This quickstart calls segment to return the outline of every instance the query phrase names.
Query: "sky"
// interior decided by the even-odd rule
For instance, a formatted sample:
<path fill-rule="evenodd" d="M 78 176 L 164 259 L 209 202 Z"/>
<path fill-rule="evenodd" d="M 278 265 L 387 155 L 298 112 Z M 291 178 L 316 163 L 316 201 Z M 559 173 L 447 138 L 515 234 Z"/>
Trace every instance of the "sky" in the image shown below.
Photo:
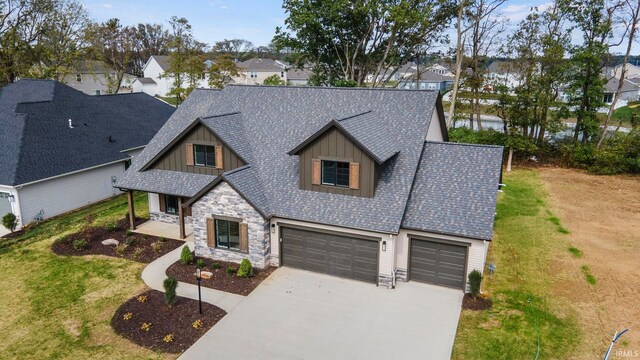
<path fill-rule="evenodd" d="M 132 25 L 142 22 L 161 23 L 168 28 L 168 19 L 172 16 L 185 17 L 192 26 L 195 38 L 210 45 L 217 41 L 225 39 L 241 38 L 249 40 L 257 46 L 268 45 L 273 37 L 276 26 L 284 26 L 286 15 L 282 7 L 282 0 L 130 0 L 80 0 L 88 10 L 92 19 L 102 22 L 112 18 L 119 18 L 124 25 Z M 549 0 L 510 0 L 505 3 L 501 9 L 502 15 L 508 19 L 512 28 L 528 15 L 532 6 L 536 6 L 542 9 L 549 4 Z M 612 48 L 613 52 L 619 53 L 623 52 L 623 46 Z M 450 36 L 456 33 L 452 30 L 448 30 Z M 575 41 L 579 41 L 577 33 Z"/>

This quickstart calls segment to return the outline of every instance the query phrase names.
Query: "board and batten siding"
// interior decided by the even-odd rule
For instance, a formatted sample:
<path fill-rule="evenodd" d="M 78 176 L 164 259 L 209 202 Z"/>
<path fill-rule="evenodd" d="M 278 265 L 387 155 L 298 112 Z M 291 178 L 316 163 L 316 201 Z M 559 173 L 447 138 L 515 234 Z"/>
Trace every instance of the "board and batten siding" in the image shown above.
<path fill-rule="evenodd" d="M 366 197 L 373 197 L 375 192 L 376 178 L 377 172 L 374 160 L 349 139 L 339 130 L 333 127 L 320 136 L 301 150 L 299 152 L 299 170 L 300 188 L 304 190 L 309 190 L 336 194 Z M 359 163 L 360 170 L 359 179 L 359 189 L 353 189 L 333 186 L 321 185 L 314 185 L 312 182 L 312 159 L 344 161 Z"/>
<path fill-rule="evenodd" d="M 417 236 L 423 238 L 430 238 L 454 242 L 470 244 L 468 248 L 467 263 L 467 273 L 465 278 L 466 286 L 466 291 L 469 291 L 468 276 L 473 270 L 477 270 L 483 272 L 485 265 L 487 253 L 490 241 L 486 241 L 461 237 L 429 233 L 425 232 L 402 229 L 398 235 L 397 248 L 397 260 L 396 264 L 400 279 L 400 274 L 406 274 L 409 266 L 409 253 L 410 239 L 411 235 Z"/>
<path fill-rule="evenodd" d="M 112 197 L 121 193 L 118 189 L 113 187 L 112 176 L 118 178 L 124 174 L 124 162 L 120 162 L 64 176 L 63 176 L 24 186 L 18 190 L 20 199 L 20 214 L 23 225 L 32 222 L 38 213 L 43 209 L 44 219 L 57 215 Z"/>
<path fill-rule="evenodd" d="M 228 148 L 208 129 L 201 124 L 196 126 L 166 153 L 154 163 L 153 168 L 158 169 L 211 175 L 216 176 L 245 165 L 243 161 L 239 158 Z M 187 165 L 186 158 L 186 143 L 216 146 L 222 146 L 223 164 L 223 168 L 221 169 L 210 167 Z"/>

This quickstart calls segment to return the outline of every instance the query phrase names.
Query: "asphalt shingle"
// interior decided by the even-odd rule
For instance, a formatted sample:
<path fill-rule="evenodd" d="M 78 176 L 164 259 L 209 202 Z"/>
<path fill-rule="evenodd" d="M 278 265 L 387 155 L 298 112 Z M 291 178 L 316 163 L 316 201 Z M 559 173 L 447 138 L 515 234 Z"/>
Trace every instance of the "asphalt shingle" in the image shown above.
<path fill-rule="evenodd" d="M 25 79 L 6 86 L 0 94 L 0 143 L 2 147 L 0 154 L 0 185 L 18 185 L 129 158 L 121 151 L 144 146 L 149 142 L 174 111 L 173 107 L 142 93 L 90 96 L 52 80 L 31 80 Z M 73 128 L 69 128 L 69 119 L 73 120 Z"/>

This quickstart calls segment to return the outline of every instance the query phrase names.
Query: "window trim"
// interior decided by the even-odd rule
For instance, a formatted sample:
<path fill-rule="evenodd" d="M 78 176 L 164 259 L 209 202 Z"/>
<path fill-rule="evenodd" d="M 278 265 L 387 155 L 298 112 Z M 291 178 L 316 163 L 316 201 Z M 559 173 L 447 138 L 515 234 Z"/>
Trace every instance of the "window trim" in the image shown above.
<path fill-rule="evenodd" d="M 320 182 L 321 186 L 325 186 L 339 188 L 349 189 L 349 180 L 351 175 L 350 172 L 351 171 L 350 167 L 351 161 L 346 161 L 342 159 L 320 159 L 321 162 L 320 167 Z M 325 173 L 324 168 L 324 162 L 331 162 L 335 163 L 335 172 L 334 176 L 335 182 L 331 183 L 325 182 L 324 177 Z M 347 181 L 346 185 L 342 185 L 338 184 L 338 163 L 346 164 L 347 174 Z"/>
<path fill-rule="evenodd" d="M 212 168 L 216 168 L 216 145 L 210 144 L 194 143 L 192 144 L 193 148 L 193 166 L 199 167 Z M 196 147 L 199 147 L 197 146 L 201 146 L 205 148 L 204 154 L 205 156 L 205 160 L 204 164 L 200 164 L 197 162 L 197 158 L 196 153 L 197 155 Z M 213 149 L 213 165 L 207 164 L 207 155 L 206 148 L 209 147 Z"/>
<path fill-rule="evenodd" d="M 214 227 L 215 231 L 214 237 L 215 249 L 221 249 L 229 251 L 240 252 L 241 244 L 240 246 L 241 238 L 241 230 L 240 228 L 242 223 L 241 219 L 219 216 L 213 216 L 214 223 Z M 223 221 L 229 223 L 236 223 L 238 226 L 238 248 L 233 248 L 228 244 L 230 243 L 227 239 L 227 246 L 221 245 L 219 241 L 219 237 L 218 233 L 220 228 L 218 224 L 219 221 Z"/>

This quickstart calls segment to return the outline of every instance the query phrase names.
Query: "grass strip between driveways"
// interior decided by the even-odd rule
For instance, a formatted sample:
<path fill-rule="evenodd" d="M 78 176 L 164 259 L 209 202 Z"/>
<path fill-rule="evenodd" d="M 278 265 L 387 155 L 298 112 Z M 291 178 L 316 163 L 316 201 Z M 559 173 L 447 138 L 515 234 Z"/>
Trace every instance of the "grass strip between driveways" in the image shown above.
<path fill-rule="evenodd" d="M 511 173 L 505 173 L 503 181 L 507 186 L 499 197 L 494 236 L 487 262 L 496 264 L 496 271 L 491 278 L 485 270 L 483 290 L 493 301 L 493 308 L 478 312 L 465 310 L 461 313 L 452 359 L 528 359 L 563 358 L 580 343 L 576 313 L 567 301 L 553 294 L 553 274 L 550 268 L 555 255 L 562 253 L 565 257 L 569 244 L 558 219 L 552 216 L 547 201 L 547 195 L 536 170 L 517 170 Z"/>
<path fill-rule="evenodd" d="M 31 359 L 54 358 L 76 359 L 149 358 L 171 358 L 176 357 L 156 353 L 142 348 L 117 335 L 110 326 L 110 320 L 117 308 L 129 298 L 145 289 L 140 274 L 144 264 L 118 258 L 59 256 L 52 253 L 50 247 L 55 239 L 65 234 L 73 233 L 88 225 L 87 216 L 92 215 L 94 227 L 122 218 L 127 210 L 127 197 L 119 196 L 114 198 L 33 226 L 19 238 L 7 240 L 1 238 L 0 267 L 2 274 L 0 285 L 2 292 L 0 299 L 0 359 Z M 138 216 L 146 216 L 148 211 L 146 194 L 139 193 L 135 196 Z"/>

